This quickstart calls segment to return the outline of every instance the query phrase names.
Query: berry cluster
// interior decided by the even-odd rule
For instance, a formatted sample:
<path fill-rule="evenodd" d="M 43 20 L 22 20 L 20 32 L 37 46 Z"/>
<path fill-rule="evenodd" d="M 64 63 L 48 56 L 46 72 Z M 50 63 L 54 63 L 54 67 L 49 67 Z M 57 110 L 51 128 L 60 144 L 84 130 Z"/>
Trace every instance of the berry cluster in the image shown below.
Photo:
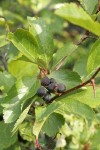
<path fill-rule="evenodd" d="M 37 94 L 39 97 L 44 98 L 42 99 L 46 102 L 49 102 L 51 99 L 51 93 L 58 94 L 62 94 L 66 89 L 65 85 L 63 84 L 58 84 L 54 78 L 50 78 L 50 79 L 46 76 L 47 77 L 43 77 L 41 80 L 41 87 L 38 89 Z"/>

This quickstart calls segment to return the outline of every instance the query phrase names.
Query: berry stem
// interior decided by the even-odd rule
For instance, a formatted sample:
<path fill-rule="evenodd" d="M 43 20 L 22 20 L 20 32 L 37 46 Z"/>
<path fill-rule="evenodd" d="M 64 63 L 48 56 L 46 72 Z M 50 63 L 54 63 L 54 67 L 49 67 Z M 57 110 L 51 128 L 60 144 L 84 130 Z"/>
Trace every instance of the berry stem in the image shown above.
<path fill-rule="evenodd" d="M 49 74 L 49 70 L 39 67 L 40 71 L 39 77 L 40 79 Z"/>
<path fill-rule="evenodd" d="M 91 83 L 91 79 L 92 81 L 99 72 L 100 71 L 100 67 L 99 67 L 90 79 L 85 82 L 74 87 L 68 90 L 63 93 L 62 94 L 61 96 L 59 96 L 57 95 L 52 98 L 51 101 L 48 102 L 50 103 L 57 98 L 62 96 L 63 95 L 65 95 L 78 89 L 82 87 L 83 87 L 89 83 Z"/>

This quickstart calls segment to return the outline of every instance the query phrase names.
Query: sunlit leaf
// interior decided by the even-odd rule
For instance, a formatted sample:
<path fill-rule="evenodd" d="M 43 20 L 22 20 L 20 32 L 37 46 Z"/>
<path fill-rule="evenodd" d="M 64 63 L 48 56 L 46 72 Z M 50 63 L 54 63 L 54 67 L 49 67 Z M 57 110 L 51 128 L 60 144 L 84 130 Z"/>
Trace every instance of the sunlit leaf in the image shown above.
<path fill-rule="evenodd" d="M 99 31 L 100 27 L 100 24 L 98 22 L 94 22 L 90 16 L 79 6 L 75 5 L 77 4 L 71 3 L 69 4 L 63 4 L 63 6 L 61 5 L 62 6 L 58 9 L 57 9 L 55 13 L 65 19 L 74 24 L 84 28 L 87 30 L 88 30 L 93 33 L 99 36 L 100 36 L 100 29 Z"/>
<path fill-rule="evenodd" d="M 20 60 L 15 60 L 11 61 L 8 65 L 8 69 L 10 73 L 18 79 L 18 78 L 22 78 L 24 76 L 29 76 L 36 75 L 38 71 L 38 66 L 30 62 L 28 62 L 24 60 L 18 59 Z"/>
<path fill-rule="evenodd" d="M 9 33 L 8 37 L 9 39 L 14 45 L 15 46 L 19 49 L 18 50 L 22 52 L 22 54 L 23 54 L 33 62 L 35 62 L 36 64 L 37 60 L 36 60 L 38 56 L 37 55 L 39 51 L 38 42 L 37 44 L 36 40 L 32 35 L 32 34 L 27 31 L 23 29 L 17 29 L 15 33 Z"/>
<path fill-rule="evenodd" d="M 53 37 L 52 35 L 49 27 L 42 18 L 36 18 L 28 17 L 28 20 L 30 25 L 29 30 L 31 34 L 33 34 L 34 37 L 35 35 L 35 40 L 36 38 L 38 45 L 39 43 L 40 48 L 40 52 L 41 54 L 40 59 L 42 60 L 44 59 L 48 67 L 48 64 L 52 57 L 53 51 L 54 53 L 54 48 Z"/>

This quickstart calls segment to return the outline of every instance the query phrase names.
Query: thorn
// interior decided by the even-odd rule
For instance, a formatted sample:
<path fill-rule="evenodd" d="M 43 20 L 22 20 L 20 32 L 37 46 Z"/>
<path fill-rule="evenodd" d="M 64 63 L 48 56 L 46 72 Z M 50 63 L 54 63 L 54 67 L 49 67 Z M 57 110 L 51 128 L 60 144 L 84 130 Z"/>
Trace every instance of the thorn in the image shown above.
<path fill-rule="evenodd" d="M 91 79 L 91 83 L 93 88 L 94 93 L 94 97 L 96 97 L 96 91 L 95 80 L 93 79 Z"/>

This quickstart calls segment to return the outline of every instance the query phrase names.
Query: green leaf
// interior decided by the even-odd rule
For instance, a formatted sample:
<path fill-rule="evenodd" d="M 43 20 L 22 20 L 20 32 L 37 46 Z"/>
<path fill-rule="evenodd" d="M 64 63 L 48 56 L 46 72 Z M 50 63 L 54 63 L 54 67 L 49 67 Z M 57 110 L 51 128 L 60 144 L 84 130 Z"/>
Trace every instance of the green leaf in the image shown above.
<path fill-rule="evenodd" d="M 77 72 L 81 77 L 81 79 L 85 78 L 87 75 L 87 59 L 88 59 L 86 55 L 83 55 L 82 57 L 77 60 L 74 66 L 73 71 Z"/>
<path fill-rule="evenodd" d="M 89 14 L 93 14 L 96 13 L 96 12 L 98 8 L 98 0 L 90 0 L 92 1 L 86 0 L 79 0 L 84 8 Z"/>
<path fill-rule="evenodd" d="M 55 13 L 60 16 L 72 23 L 81 27 L 86 28 L 84 29 L 88 30 L 93 33 L 99 36 L 100 36 L 100 29 L 99 31 L 100 27 L 100 24 L 97 22 L 93 21 L 91 17 L 79 6 L 75 5 L 77 4 L 71 3 L 69 4 L 65 4 L 61 5 L 61 6 L 58 10 L 57 9 Z"/>
<path fill-rule="evenodd" d="M 59 101 L 63 104 L 63 105 L 56 110 L 55 111 L 55 112 L 60 114 L 64 116 L 66 116 L 66 114 L 70 114 L 68 113 L 73 114 L 74 114 L 83 118 L 88 121 L 88 123 L 89 127 L 94 119 L 94 112 L 93 111 L 89 106 L 78 101 L 76 101 L 76 99 L 74 97 L 70 99 L 67 97 L 63 98 Z"/>
<path fill-rule="evenodd" d="M 57 50 L 57 51 L 53 56 L 53 64 L 52 69 L 54 70 L 58 69 L 56 68 L 59 67 L 59 66 L 61 62 L 61 61 L 66 62 L 66 58 L 67 60 L 68 58 L 77 48 L 77 46 L 71 42 L 68 42 L 68 43 L 64 45 L 65 46 L 61 48 Z"/>
<path fill-rule="evenodd" d="M 80 116 L 86 120 L 88 121 L 88 123 L 89 127 L 94 119 L 94 113 L 92 109 L 87 105 L 75 100 L 73 97 L 73 99 L 69 99 L 66 97 L 64 98 L 59 98 L 57 99 L 61 101 L 55 102 L 54 102 L 46 107 L 43 108 L 39 107 L 36 109 L 36 119 L 35 123 L 33 127 L 33 134 L 37 136 L 35 137 L 38 138 L 38 136 L 41 130 L 45 131 L 49 136 L 53 135 L 53 132 L 55 135 L 56 130 L 52 131 L 51 127 L 48 131 L 47 126 L 50 126 L 45 124 L 51 123 L 53 122 L 52 120 L 56 117 L 53 117 L 54 113 L 56 113 L 60 114 L 64 117 L 69 114 L 74 114 L 78 116 Z M 60 125 L 59 122 L 60 121 L 56 121 L 58 122 L 58 126 Z M 60 124 L 63 124 L 63 120 L 62 118 L 62 123 Z M 55 119 L 58 120 L 59 116 L 58 118 Z M 45 127 L 43 130 L 43 126 Z M 53 123 L 52 126 L 54 125 Z M 49 131 L 50 129 L 50 133 Z M 56 127 L 57 129 L 57 126 Z M 53 128 L 54 130 L 54 127 Z"/>
<path fill-rule="evenodd" d="M 22 52 L 23 56 L 24 55 L 30 60 L 35 63 L 37 63 L 37 61 L 39 50 L 38 44 L 36 40 L 33 35 L 29 32 L 23 29 L 17 29 L 15 33 L 9 33 L 8 36 L 9 40 L 13 43 L 15 47 L 17 47 L 18 50 Z"/>
<path fill-rule="evenodd" d="M 3 89 L 4 92 L 8 92 L 12 86 L 13 86 L 15 82 L 15 78 L 13 76 L 6 72 L 0 72 L 0 85 Z"/>
<path fill-rule="evenodd" d="M 18 79 L 18 78 L 22 78 L 24 76 L 29 76 L 36 75 L 38 70 L 38 66 L 30 62 L 28 62 L 24 60 L 15 60 L 11 61 L 8 65 L 8 69 L 11 74 Z"/>
<path fill-rule="evenodd" d="M 11 42 L 9 45 L 9 52 L 8 50 L 9 59 L 8 63 L 13 60 L 15 60 L 19 58 L 19 56 L 20 58 L 22 54 Z M 25 57 L 25 56 L 24 55 L 24 57 Z M 29 59 L 28 58 L 28 60 L 29 60 Z"/>
<path fill-rule="evenodd" d="M 1 36 L 0 37 L 0 47 L 2 47 L 8 44 L 8 42 L 6 38 L 8 38 L 4 35 L 3 35 Z"/>
<path fill-rule="evenodd" d="M 19 118 L 16 122 L 15 124 L 12 132 L 14 132 L 14 134 L 17 130 L 19 126 L 24 120 L 25 119 L 27 114 L 29 110 L 31 105 L 29 105 L 21 114 L 19 117 Z"/>
<path fill-rule="evenodd" d="M 100 39 L 98 39 L 94 44 L 91 49 L 89 55 L 87 63 L 87 72 L 90 74 L 92 71 L 100 66 Z"/>
<path fill-rule="evenodd" d="M 44 120 L 36 121 L 35 122 L 33 128 L 33 133 L 36 137 L 37 140 L 39 135 L 39 134 L 43 126 L 43 124 L 44 124 L 46 119 L 42 119 Z"/>
<path fill-rule="evenodd" d="M 81 83 L 81 80 L 79 75 L 75 72 L 64 70 L 61 69 L 61 70 L 50 72 L 52 73 L 48 76 L 53 78 L 56 79 L 57 83 L 63 83 L 66 87 L 67 90 Z"/>
<path fill-rule="evenodd" d="M 58 103 L 53 103 L 51 104 L 46 107 L 41 108 L 41 107 L 36 108 L 35 112 L 36 116 L 36 121 L 42 120 L 49 117 L 54 111 L 63 105 L 64 104 Z"/>
<path fill-rule="evenodd" d="M 11 133 L 13 126 L 13 124 L 4 124 L 3 120 L 1 123 L 0 121 L 0 138 L 1 136 L 0 141 L 0 150 L 2 150 L 9 147 L 10 146 L 16 142 L 17 138 L 17 132 L 16 134 L 12 136 L 12 131 Z"/>
<path fill-rule="evenodd" d="M 54 113 L 52 113 L 45 122 L 42 128 L 42 131 L 46 133 L 49 137 L 56 135 L 56 134 L 62 126 L 63 124 L 64 126 L 65 120 L 62 115 Z"/>
<path fill-rule="evenodd" d="M 37 77 L 23 77 L 23 79 L 22 80 L 18 80 L 16 83 L 11 89 L 8 93 L 8 96 L 5 97 L 2 103 L 2 106 L 5 107 L 4 111 L 4 115 L 5 123 L 9 123 L 15 121 L 19 116 L 21 112 L 21 105 L 27 100 L 35 95 L 38 87 L 39 87 L 39 80 L 38 82 Z"/>
<path fill-rule="evenodd" d="M 82 103 L 87 104 L 89 107 L 94 108 L 95 108 L 100 105 L 100 93 L 99 95 L 100 91 L 100 89 L 97 85 L 96 90 L 96 96 L 94 96 L 94 92 L 92 87 L 84 88 L 75 92 L 75 93 L 70 94 L 72 95 L 66 96 L 65 100 L 66 98 L 66 100 L 70 100 L 74 99 L 81 102 Z"/>
<path fill-rule="evenodd" d="M 20 124 L 19 128 L 20 136 L 25 140 L 29 141 L 30 142 L 35 141 L 35 138 L 32 132 L 33 125 L 32 121 L 28 122 L 30 121 L 25 121 L 21 124 Z"/>
<path fill-rule="evenodd" d="M 36 116 L 36 120 L 34 125 L 33 128 L 33 133 L 36 137 L 37 139 L 39 135 L 39 134 L 42 129 L 43 126 L 45 122 L 53 112 L 57 109 L 62 106 L 61 103 L 52 103 L 52 104 L 48 106 L 43 108 L 41 107 L 36 108 L 36 113 L 35 111 Z"/>
<path fill-rule="evenodd" d="M 15 85 L 12 87 L 3 101 L 2 104 L 3 107 L 8 107 L 10 105 L 16 104 L 18 102 L 22 102 L 23 100 L 24 98 L 24 100 L 29 98 L 35 95 L 38 87 L 39 87 L 39 82 L 36 76 L 32 77 L 24 77 L 21 79 L 17 81 L 16 81 Z"/>
<path fill-rule="evenodd" d="M 52 57 L 54 50 L 54 48 L 53 37 L 49 28 L 49 27 L 42 18 L 28 17 L 28 20 L 30 25 L 29 29 L 30 33 L 34 35 L 36 39 L 38 44 L 39 44 L 41 55 L 41 57 L 39 57 L 43 60 L 44 59 L 48 67 L 48 64 Z"/>
<path fill-rule="evenodd" d="M 17 144 L 13 144 L 15 145 L 8 147 L 10 148 L 4 149 L 7 150 L 21 150 L 21 148 L 18 142 Z"/>
<path fill-rule="evenodd" d="M 3 115 L 4 113 L 3 118 L 5 123 L 10 123 L 15 121 L 19 116 L 21 112 L 21 103 L 18 102 L 15 104 L 12 105 L 14 106 L 10 105 L 12 106 L 8 105 L 10 106 L 4 109 L 3 110 Z"/>
<path fill-rule="evenodd" d="M 94 134 L 92 138 L 91 139 L 91 148 L 97 150 L 99 150 L 100 148 L 100 129 L 98 129 Z"/>

